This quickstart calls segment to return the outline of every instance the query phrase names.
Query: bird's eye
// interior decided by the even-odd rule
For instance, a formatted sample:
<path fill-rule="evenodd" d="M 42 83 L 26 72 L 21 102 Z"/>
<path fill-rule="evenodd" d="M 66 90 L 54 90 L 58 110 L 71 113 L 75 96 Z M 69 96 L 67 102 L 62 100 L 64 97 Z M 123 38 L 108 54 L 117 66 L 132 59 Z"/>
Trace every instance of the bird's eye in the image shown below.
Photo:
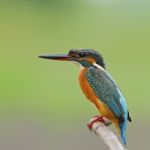
<path fill-rule="evenodd" d="M 85 53 L 80 53 L 80 57 L 85 57 L 86 56 Z"/>

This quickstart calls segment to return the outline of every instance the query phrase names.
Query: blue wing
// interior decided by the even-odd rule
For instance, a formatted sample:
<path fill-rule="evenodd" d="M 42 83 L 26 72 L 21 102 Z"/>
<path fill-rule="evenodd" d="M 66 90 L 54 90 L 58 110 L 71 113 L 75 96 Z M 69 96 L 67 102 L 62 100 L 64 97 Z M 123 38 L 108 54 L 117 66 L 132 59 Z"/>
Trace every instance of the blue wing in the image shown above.
<path fill-rule="evenodd" d="M 123 122 L 127 120 L 127 116 L 128 112 L 125 100 L 121 92 L 112 78 L 106 70 L 90 67 L 86 73 L 85 72 L 85 77 L 86 77 L 88 82 L 96 94 L 99 99 L 100 100 L 107 105 L 112 112 L 118 117 L 121 122 Z"/>

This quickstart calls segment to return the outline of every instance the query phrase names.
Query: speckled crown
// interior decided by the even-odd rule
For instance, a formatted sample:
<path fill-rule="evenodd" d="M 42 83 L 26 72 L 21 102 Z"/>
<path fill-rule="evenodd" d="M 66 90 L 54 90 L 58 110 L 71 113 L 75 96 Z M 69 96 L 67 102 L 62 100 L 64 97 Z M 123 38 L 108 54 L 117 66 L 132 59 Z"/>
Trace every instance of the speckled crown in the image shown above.
<path fill-rule="evenodd" d="M 93 49 L 71 49 L 68 54 L 69 56 L 76 57 L 81 57 L 82 58 L 87 57 L 91 57 L 95 59 L 97 64 L 98 64 L 105 69 L 105 64 L 103 58 L 99 52 Z"/>

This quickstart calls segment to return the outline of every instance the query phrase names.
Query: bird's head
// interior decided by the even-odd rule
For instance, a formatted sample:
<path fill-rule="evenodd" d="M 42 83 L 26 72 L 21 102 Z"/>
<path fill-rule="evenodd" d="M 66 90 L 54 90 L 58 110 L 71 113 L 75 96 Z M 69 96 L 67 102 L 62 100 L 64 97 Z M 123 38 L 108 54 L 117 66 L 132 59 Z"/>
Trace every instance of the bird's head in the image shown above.
<path fill-rule="evenodd" d="M 97 65 L 105 69 L 105 64 L 103 59 L 100 53 L 92 49 L 71 49 L 68 54 L 58 54 L 42 55 L 38 57 L 42 58 L 56 60 L 65 61 L 69 61 L 77 63 L 84 67 L 88 68 L 89 67 L 94 66 L 92 65 Z"/>

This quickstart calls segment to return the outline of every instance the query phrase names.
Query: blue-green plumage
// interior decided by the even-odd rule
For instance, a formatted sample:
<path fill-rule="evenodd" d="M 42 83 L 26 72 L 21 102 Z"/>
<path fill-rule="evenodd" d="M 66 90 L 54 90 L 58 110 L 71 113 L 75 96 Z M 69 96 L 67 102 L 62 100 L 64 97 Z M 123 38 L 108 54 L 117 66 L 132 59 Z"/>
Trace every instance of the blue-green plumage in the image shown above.
<path fill-rule="evenodd" d="M 118 119 L 119 117 L 119 124 L 122 140 L 125 145 L 126 143 L 126 134 L 125 136 L 127 123 L 128 116 L 128 112 L 126 103 L 124 98 L 120 90 L 107 71 L 103 69 L 101 69 L 90 67 L 86 73 L 85 72 L 85 77 L 86 77 L 90 85 L 95 93 L 99 99 L 100 100 L 108 106 L 109 108 L 114 114 Z"/>
<path fill-rule="evenodd" d="M 99 111 L 103 113 L 104 117 L 108 117 L 108 120 L 110 117 L 110 120 L 114 122 L 120 132 L 123 143 L 126 144 L 126 134 L 127 120 L 131 121 L 125 100 L 125 99 L 120 90 L 108 72 L 107 72 L 103 57 L 101 55 L 99 52 L 92 49 L 71 49 L 67 55 L 62 54 L 52 55 L 43 55 L 38 57 L 42 58 L 55 60 L 66 61 L 70 61 L 79 63 L 82 67 L 84 71 L 83 76 L 82 75 L 82 70 L 81 73 L 81 78 L 80 83 L 82 83 L 82 88 L 88 99 L 92 98 L 91 99 L 93 103 L 94 100 L 95 102 L 96 107 L 98 107 Z"/>

